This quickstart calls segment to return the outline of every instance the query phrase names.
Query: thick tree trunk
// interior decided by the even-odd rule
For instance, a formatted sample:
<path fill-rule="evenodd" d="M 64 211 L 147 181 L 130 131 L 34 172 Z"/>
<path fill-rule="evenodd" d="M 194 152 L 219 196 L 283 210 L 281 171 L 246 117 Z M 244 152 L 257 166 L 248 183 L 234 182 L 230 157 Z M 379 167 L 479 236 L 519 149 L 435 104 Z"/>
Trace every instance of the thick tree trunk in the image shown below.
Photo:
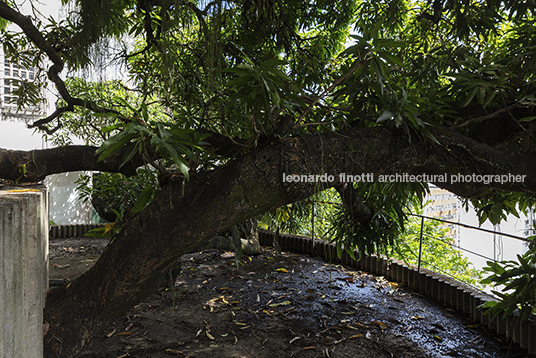
<path fill-rule="evenodd" d="M 433 145 L 426 142 L 409 144 L 405 132 L 387 128 L 369 128 L 350 132 L 307 136 L 282 140 L 256 149 L 215 172 L 192 177 L 185 193 L 181 198 L 181 184 L 173 182 L 144 210 L 124 223 L 120 234 L 107 248 L 93 268 L 65 288 L 54 291 L 48 297 L 45 312 L 45 318 L 50 328 L 45 340 L 47 357 L 72 357 L 96 334 L 112 320 L 121 315 L 156 290 L 163 276 L 180 255 L 232 225 L 287 203 L 310 196 L 314 192 L 339 184 L 339 173 L 357 175 L 370 173 L 375 176 L 399 173 L 427 174 L 460 173 L 512 174 L 527 175 L 524 182 L 498 184 L 494 187 L 536 193 L 536 167 L 529 156 L 505 149 L 497 150 L 454 135 L 437 134 L 441 145 Z M 333 175 L 334 182 L 285 182 L 282 175 L 324 174 Z M 465 185 L 437 182 L 441 186 L 470 194 L 476 190 Z M 483 183 L 474 183 L 477 189 Z"/>
<path fill-rule="evenodd" d="M 125 312 L 157 289 L 162 278 L 169 268 L 183 253 L 188 252 L 195 246 L 225 229 L 252 216 L 279 206 L 291 200 L 282 189 L 279 175 L 281 156 L 278 149 L 266 149 L 261 156 L 253 153 L 210 175 L 196 177 L 191 179 L 192 188 L 181 198 L 181 183 L 172 183 L 141 213 L 124 223 L 120 234 L 106 249 L 94 267 L 67 287 L 49 293 L 44 317 L 50 328 L 45 340 L 46 357 L 73 357 L 85 343 L 108 323 Z"/>

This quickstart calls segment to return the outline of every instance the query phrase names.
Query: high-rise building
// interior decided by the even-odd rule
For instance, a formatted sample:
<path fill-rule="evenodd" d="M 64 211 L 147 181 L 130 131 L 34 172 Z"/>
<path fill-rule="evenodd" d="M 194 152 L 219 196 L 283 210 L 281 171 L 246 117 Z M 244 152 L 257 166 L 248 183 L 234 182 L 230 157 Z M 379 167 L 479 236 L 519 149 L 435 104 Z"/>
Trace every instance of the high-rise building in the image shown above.
<path fill-rule="evenodd" d="M 423 210 L 423 214 L 426 216 L 433 217 L 453 222 L 460 222 L 460 214 L 461 202 L 456 195 L 444 189 L 439 188 L 434 185 L 430 184 L 430 193 L 426 196 L 424 201 L 426 205 Z M 442 227 L 448 228 L 448 236 L 457 241 L 459 240 L 459 231 L 457 225 L 445 223 Z"/>
<path fill-rule="evenodd" d="M 37 80 L 37 76 L 36 69 L 32 68 L 26 68 L 14 63 L 9 62 L 1 52 L 0 55 L 0 122 L 5 120 L 25 122 L 27 124 L 33 122 L 46 114 L 46 109 L 44 95 L 41 96 L 41 99 L 37 105 L 33 105 L 23 108 L 18 108 L 16 101 L 18 100 L 15 92 L 20 85 L 26 81 L 33 82 Z"/>

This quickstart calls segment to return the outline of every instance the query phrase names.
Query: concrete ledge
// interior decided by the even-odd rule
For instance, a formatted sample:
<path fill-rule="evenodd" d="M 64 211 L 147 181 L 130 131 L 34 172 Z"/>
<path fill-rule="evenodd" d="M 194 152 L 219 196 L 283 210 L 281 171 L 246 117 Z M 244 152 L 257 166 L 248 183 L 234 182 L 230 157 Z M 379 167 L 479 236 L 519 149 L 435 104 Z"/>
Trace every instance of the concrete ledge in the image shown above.
<path fill-rule="evenodd" d="M 48 285 L 48 210 L 46 188 L 42 186 L 36 186 L 29 188 L 0 188 L 0 316 L 2 320 L 0 324 L 0 358 L 41 358 L 43 354 L 43 313 Z"/>

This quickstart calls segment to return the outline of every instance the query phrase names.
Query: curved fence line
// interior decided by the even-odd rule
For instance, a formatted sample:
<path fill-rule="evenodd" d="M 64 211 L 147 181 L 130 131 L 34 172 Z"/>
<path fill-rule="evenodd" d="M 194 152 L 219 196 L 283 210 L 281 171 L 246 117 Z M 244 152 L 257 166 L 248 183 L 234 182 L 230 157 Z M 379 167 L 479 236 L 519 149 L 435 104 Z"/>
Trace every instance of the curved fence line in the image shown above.
<path fill-rule="evenodd" d="M 280 234 L 278 242 L 282 250 L 315 255 L 334 263 L 339 263 L 378 275 L 406 286 L 418 292 L 441 302 L 473 319 L 477 322 L 504 336 L 528 350 L 529 354 L 536 355 L 536 325 L 534 316 L 528 324 L 521 324 L 519 315 L 512 315 L 503 320 L 498 317 L 493 318 L 489 315 L 485 315 L 480 307 L 484 303 L 490 301 L 497 301 L 494 297 L 448 276 L 424 269 L 419 272 L 416 267 L 409 267 L 402 261 L 371 255 L 360 254 L 354 250 L 354 256 L 358 259 L 353 259 L 349 253 L 343 250 L 339 259 L 336 246 L 324 240 L 314 240 L 308 237 L 284 234 Z M 259 239 L 262 246 L 272 246 L 275 237 L 275 233 L 259 229 Z"/>
<path fill-rule="evenodd" d="M 536 355 L 536 320 L 534 316 L 528 324 L 521 324 L 519 316 L 514 314 L 503 320 L 498 317 L 493 318 L 489 315 L 485 315 L 479 306 L 489 301 L 497 301 L 496 298 L 482 291 L 448 276 L 423 268 L 419 269 L 415 266 L 411 267 L 399 260 L 385 258 L 372 255 L 367 255 L 354 251 L 355 260 L 344 249 L 338 258 L 336 245 L 323 240 L 303 236 L 284 234 L 279 234 L 279 244 L 282 250 L 291 251 L 318 256 L 330 262 L 346 265 L 384 277 L 391 281 L 397 282 L 447 305 L 501 335 L 505 336 L 525 349 L 532 355 Z M 67 225 L 50 227 L 51 238 L 56 238 L 82 236 L 91 229 L 101 227 L 105 224 L 95 224 L 93 225 Z M 259 241 L 262 246 L 273 246 L 275 233 L 264 230 L 259 230 Z"/>

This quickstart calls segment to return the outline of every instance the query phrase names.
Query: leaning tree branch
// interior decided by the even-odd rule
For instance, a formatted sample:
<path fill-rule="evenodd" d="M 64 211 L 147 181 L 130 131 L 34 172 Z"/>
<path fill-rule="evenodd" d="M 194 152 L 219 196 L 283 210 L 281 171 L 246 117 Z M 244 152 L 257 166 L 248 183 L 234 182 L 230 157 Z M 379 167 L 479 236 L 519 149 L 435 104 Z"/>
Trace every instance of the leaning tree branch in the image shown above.
<path fill-rule="evenodd" d="M 440 144 L 422 141 L 410 143 L 406 132 L 385 126 L 352 130 L 341 133 L 308 134 L 295 138 L 287 138 L 254 149 L 214 172 L 203 172 L 191 177 L 183 191 L 182 181 L 171 181 L 142 212 L 128 219 L 115 239 L 106 249 L 93 268 L 67 286 L 49 293 L 45 309 L 45 319 L 50 328 L 45 337 L 47 357 L 66 358 L 75 356 L 91 338 L 100 334 L 102 329 L 156 290 L 162 277 L 181 255 L 188 252 L 224 229 L 250 218 L 281 206 L 307 197 L 320 190 L 339 184 L 339 173 L 355 174 L 372 173 L 376 176 L 400 173 L 427 174 L 458 173 L 468 175 L 475 173 L 502 175 L 510 173 L 527 176 L 524 182 L 512 182 L 491 186 L 499 189 L 523 191 L 536 194 L 536 167 L 532 156 L 507 148 L 499 150 L 476 142 L 454 133 L 434 133 Z M 321 174 L 333 175 L 334 180 L 322 183 L 311 181 L 284 181 L 284 174 L 310 175 Z M 481 182 L 474 185 L 478 188 L 487 186 Z"/>
<path fill-rule="evenodd" d="M 146 163 L 141 156 L 136 156 L 124 166 L 119 168 L 123 158 L 127 153 L 124 147 L 111 157 L 103 161 L 98 161 L 96 154 L 97 147 L 91 146 L 68 146 L 49 149 L 26 151 L 7 150 L 0 148 L 0 178 L 20 182 L 38 182 L 44 179 L 47 175 L 65 172 L 85 170 L 122 173 L 128 176 L 135 174 L 137 168 Z M 232 158 L 237 156 L 247 148 L 246 141 L 238 138 L 230 138 L 223 135 L 205 130 L 198 131 L 209 136 L 205 139 L 210 150 L 217 155 L 224 158 Z"/>
<path fill-rule="evenodd" d="M 97 148 L 92 146 L 69 146 L 48 149 L 25 151 L 8 150 L 0 148 L 0 178 L 10 180 L 17 182 L 28 182 L 30 183 L 42 181 L 47 175 L 82 170 L 112 172 L 119 172 L 129 176 L 135 174 L 137 167 L 143 165 L 143 161 L 141 157 L 136 157 L 130 162 L 120 168 L 121 161 L 126 152 L 123 150 L 119 151 L 109 158 L 100 162 L 95 154 Z"/>
<path fill-rule="evenodd" d="M 525 175 L 523 181 L 497 183 L 499 182 L 485 183 L 472 180 L 468 182 L 458 181 L 430 181 L 463 197 L 471 197 L 483 189 L 505 190 L 523 192 L 536 196 L 536 167 L 533 153 L 527 153 L 508 147 L 495 148 L 463 136 L 453 131 L 446 131 L 434 133 L 440 145 L 426 141 L 409 143 L 407 134 L 400 130 L 387 127 L 351 129 L 346 131 L 303 136 L 298 138 L 285 138 L 280 140 L 281 145 L 285 145 L 285 155 L 290 156 L 283 169 L 288 174 L 319 174 L 328 173 L 334 175 L 335 181 L 328 185 L 333 186 L 340 184 L 338 177 L 340 173 L 356 175 L 364 173 L 373 173 L 377 175 L 401 173 L 416 174 L 443 175 L 451 176 L 456 175 Z M 96 147 L 86 146 L 73 146 L 50 149 L 29 151 L 11 151 L 0 148 L 0 178 L 30 182 L 42 180 L 46 175 L 70 171 L 87 170 L 122 172 L 128 175 L 135 172 L 136 167 L 144 164 L 142 158 L 136 158 L 119 170 L 119 166 L 124 155 L 123 149 L 107 160 L 99 162 L 95 155 Z M 243 149 L 242 145 L 229 138 L 217 134 L 213 134 L 206 139 L 211 144 L 214 151 L 220 151 L 229 155 Z M 311 189 L 307 183 L 288 183 L 288 187 L 304 198 L 311 194 Z M 264 143 L 263 148 L 278 146 L 278 141 Z M 21 167 L 24 166 L 26 175 L 21 175 Z M 314 163 L 304 167 L 304 162 Z M 253 149 L 256 153 L 262 149 Z"/>

